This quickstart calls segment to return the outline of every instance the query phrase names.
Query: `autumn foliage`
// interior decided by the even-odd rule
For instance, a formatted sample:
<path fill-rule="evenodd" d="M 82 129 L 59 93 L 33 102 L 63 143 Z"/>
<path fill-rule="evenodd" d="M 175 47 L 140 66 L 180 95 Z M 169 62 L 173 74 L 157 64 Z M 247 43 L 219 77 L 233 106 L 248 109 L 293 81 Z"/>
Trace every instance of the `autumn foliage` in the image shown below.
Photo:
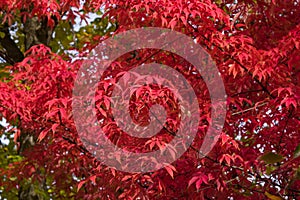
<path fill-rule="evenodd" d="M 116 1 L 87 0 L 83 2 L 78 0 L 1 0 L 0 5 L 0 56 L 2 61 L 0 69 L 0 119 L 6 119 L 9 125 L 5 126 L 0 125 L 0 133 L 10 139 L 9 145 L 0 143 L 1 150 L 0 181 L 0 195 L 9 199 L 23 199 L 30 194 L 40 199 L 231 199 L 297 199 L 300 195 L 300 134 L 300 115 L 299 111 L 300 87 L 300 2 L 296 0 L 220 0 L 216 1 L 204 0 L 174 1 L 168 0 L 130 0 Z M 74 122 L 72 110 L 72 92 L 77 73 L 88 54 L 99 43 L 114 34 L 139 27 L 161 27 L 180 32 L 197 41 L 209 54 L 216 64 L 223 80 L 227 96 L 226 103 L 226 119 L 220 137 L 212 150 L 204 158 L 199 150 L 209 125 L 211 104 L 205 82 L 187 73 L 186 78 L 191 79 L 195 89 L 206 95 L 198 99 L 199 107 L 202 111 L 197 135 L 193 143 L 181 157 L 170 165 L 156 171 L 147 173 L 130 173 L 119 171 L 104 165 L 83 145 Z M 138 149 L 133 149 L 141 143 L 123 134 L 114 126 L 107 128 L 112 122 L 107 121 L 101 128 L 106 128 L 108 137 L 118 146 L 136 151 L 161 149 L 164 143 L 171 142 L 177 127 L 176 120 L 170 120 L 166 131 L 151 141 L 141 141 L 145 145 Z M 169 52 L 158 52 L 152 49 L 144 49 L 122 55 L 117 61 L 125 70 L 143 63 L 161 62 L 178 69 L 183 69 L 190 64 L 176 55 L 172 57 Z M 176 119 L 179 109 L 171 94 L 167 102 L 156 99 L 143 99 L 150 102 L 147 107 L 133 95 L 131 102 L 131 116 L 134 122 L 147 125 L 149 118 L 149 107 L 155 103 L 160 104 L 168 111 L 172 103 L 176 112 L 169 114 L 170 119 Z M 96 105 L 99 120 L 109 118 L 111 113 L 103 98 L 100 85 L 96 96 L 103 104 Z M 90 13 L 98 13 L 101 17 L 93 20 L 78 30 L 73 28 L 81 21 L 88 20 Z M 167 90 L 153 84 L 152 89 Z M 143 94 L 152 93 L 144 88 Z M 119 72 L 112 76 L 121 76 Z"/>

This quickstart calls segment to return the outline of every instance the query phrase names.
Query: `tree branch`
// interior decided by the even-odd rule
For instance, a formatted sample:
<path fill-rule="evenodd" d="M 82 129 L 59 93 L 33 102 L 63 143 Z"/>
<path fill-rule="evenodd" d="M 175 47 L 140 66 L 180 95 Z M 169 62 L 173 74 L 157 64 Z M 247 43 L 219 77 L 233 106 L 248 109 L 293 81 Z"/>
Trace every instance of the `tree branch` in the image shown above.
<path fill-rule="evenodd" d="M 7 23 L 5 24 L 4 24 L 3 28 L 0 29 L 0 31 L 4 33 L 5 35 L 2 39 L 0 36 L 0 42 L 1 46 L 5 49 L 5 55 L 2 57 L 3 54 L 1 52 L 1 57 L 7 61 L 5 62 L 7 62 L 12 65 L 16 63 L 16 62 L 20 62 L 24 59 L 24 55 L 23 54 L 18 47 L 11 37 L 10 33 L 9 32 L 9 27 Z"/>

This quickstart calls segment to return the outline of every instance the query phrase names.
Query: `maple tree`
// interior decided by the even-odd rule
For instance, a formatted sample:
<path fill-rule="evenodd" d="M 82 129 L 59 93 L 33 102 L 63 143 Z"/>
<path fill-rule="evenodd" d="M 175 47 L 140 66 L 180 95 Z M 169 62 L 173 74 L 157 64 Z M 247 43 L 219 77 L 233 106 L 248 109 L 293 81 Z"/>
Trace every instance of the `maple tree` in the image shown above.
<path fill-rule="evenodd" d="M 0 118 L 7 120 L 8 125 L 0 127 L 1 137 L 9 140 L 8 144 L 1 144 L 0 157 L 0 196 L 9 199 L 198 199 L 295 199 L 300 197 L 300 170 L 299 166 L 300 152 L 299 121 L 300 75 L 299 71 L 300 59 L 300 2 L 296 0 L 220 0 L 216 1 L 204 0 L 175 1 L 151 0 L 130 0 L 116 1 L 88 0 L 84 1 L 72 0 L 2 0 L 0 4 L 0 55 L 1 59 L 0 76 Z M 77 73 L 90 51 L 109 36 L 139 27 L 159 27 L 171 29 L 182 33 L 196 41 L 207 51 L 216 64 L 223 80 L 227 96 L 227 109 L 225 123 L 217 143 L 209 153 L 201 156 L 200 147 L 209 125 L 211 104 L 208 95 L 199 97 L 199 106 L 203 111 L 196 138 L 183 155 L 170 165 L 154 172 L 140 173 L 127 173 L 104 165 L 91 154 L 82 142 L 77 132 L 72 113 L 73 89 Z M 149 107 L 155 104 L 161 104 L 166 110 L 171 123 L 167 127 L 170 133 L 176 132 L 176 124 L 179 108 L 171 93 L 165 102 L 159 98 L 150 98 L 145 95 L 142 102 L 136 97 L 140 94 L 152 94 L 148 87 L 143 87 L 141 93 L 133 95 L 131 99 L 130 115 L 135 123 L 147 125 L 149 121 Z M 184 70 L 190 63 L 176 55 L 170 56 L 169 52 L 152 49 L 141 49 L 120 56 L 117 61 L 123 68 L 106 72 L 113 76 L 121 76 L 118 70 L 122 69 L 126 71 L 135 66 L 156 61 L 178 69 Z M 102 126 L 108 133 L 108 137 L 119 146 L 140 152 L 158 149 L 174 137 L 166 132 L 159 133 L 162 137 L 149 142 L 121 134 L 111 121 L 107 120 Z M 100 85 L 97 91 L 97 116 L 99 120 L 109 118 L 110 112 L 101 91 L 110 85 Z M 194 89 L 200 93 L 207 93 L 205 82 L 188 72 L 184 78 L 189 79 Z M 78 22 L 87 20 L 92 12 L 98 16 L 79 28 L 74 28 Z M 157 85 L 151 85 L 152 91 L 168 90 Z M 145 144 L 139 149 L 134 149 L 140 143 Z M 174 104 L 172 108 L 176 112 L 170 112 L 170 104 Z"/>

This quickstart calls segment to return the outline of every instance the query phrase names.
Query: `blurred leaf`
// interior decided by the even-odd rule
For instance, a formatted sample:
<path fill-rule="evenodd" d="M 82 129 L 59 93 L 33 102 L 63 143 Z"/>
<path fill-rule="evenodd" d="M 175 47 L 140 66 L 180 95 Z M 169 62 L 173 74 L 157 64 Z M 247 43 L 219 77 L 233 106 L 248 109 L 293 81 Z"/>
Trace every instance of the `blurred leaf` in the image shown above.
<path fill-rule="evenodd" d="M 5 37 L 5 33 L 0 31 L 0 38 L 4 38 Z"/>
<path fill-rule="evenodd" d="M 269 193 L 266 191 L 264 194 L 269 198 L 267 199 L 276 200 L 282 200 L 282 198 L 278 196 L 273 195 Z"/>
<path fill-rule="evenodd" d="M 275 170 L 278 168 L 274 166 L 267 166 L 266 169 L 266 174 L 269 175 Z"/>
<path fill-rule="evenodd" d="M 268 164 L 273 164 L 279 162 L 281 162 L 284 158 L 284 157 L 278 154 L 276 154 L 272 152 L 267 152 L 269 153 L 265 153 L 262 157 L 261 155 L 260 160 L 262 160 L 266 162 Z"/>
<path fill-rule="evenodd" d="M 300 143 L 296 148 L 294 152 L 294 158 L 296 158 L 300 156 Z"/>
<path fill-rule="evenodd" d="M 16 177 L 10 177 L 9 179 L 10 181 L 14 181 L 18 178 Z"/>
<path fill-rule="evenodd" d="M 298 167 L 295 173 L 295 176 L 294 176 L 296 180 L 300 180 L 300 167 Z"/>

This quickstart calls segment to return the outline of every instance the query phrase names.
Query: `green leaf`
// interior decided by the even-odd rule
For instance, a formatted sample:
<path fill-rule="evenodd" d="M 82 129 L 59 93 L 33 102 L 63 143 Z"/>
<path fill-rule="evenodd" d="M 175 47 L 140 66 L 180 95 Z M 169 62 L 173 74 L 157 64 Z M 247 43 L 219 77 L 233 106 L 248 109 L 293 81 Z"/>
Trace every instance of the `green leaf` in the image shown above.
<path fill-rule="evenodd" d="M 218 5 L 222 3 L 222 0 L 217 0 L 214 2 Z"/>
<path fill-rule="evenodd" d="M 298 167 L 295 173 L 295 176 L 294 176 L 296 180 L 300 180 L 300 167 Z"/>
<path fill-rule="evenodd" d="M 267 191 L 263 194 L 267 195 L 265 196 L 269 198 L 267 199 L 274 200 L 281 200 L 283 199 L 279 196 L 273 195 L 267 192 Z"/>
<path fill-rule="evenodd" d="M 0 32 L 0 38 L 4 38 L 5 37 L 5 33 L 4 32 Z"/>
<path fill-rule="evenodd" d="M 266 169 L 266 173 L 267 175 L 271 175 L 272 172 L 277 169 L 277 167 L 270 165 L 272 166 L 267 166 Z"/>
<path fill-rule="evenodd" d="M 266 162 L 268 164 L 273 164 L 279 162 L 280 162 L 285 158 L 282 155 L 276 154 L 272 152 L 267 152 L 269 153 L 266 153 L 260 157 L 260 160 L 262 160 Z"/>
<path fill-rule="evenodd" d="M 300 156 L 300 143 L 296 148 L 294 152 L 294 158 L 296 158 Z"/>
<path fill-rule="evenodd" d="M 17 177 L 10 177 L 9 179 L 10 181 L 14 181 L 17 180 Z"/>

